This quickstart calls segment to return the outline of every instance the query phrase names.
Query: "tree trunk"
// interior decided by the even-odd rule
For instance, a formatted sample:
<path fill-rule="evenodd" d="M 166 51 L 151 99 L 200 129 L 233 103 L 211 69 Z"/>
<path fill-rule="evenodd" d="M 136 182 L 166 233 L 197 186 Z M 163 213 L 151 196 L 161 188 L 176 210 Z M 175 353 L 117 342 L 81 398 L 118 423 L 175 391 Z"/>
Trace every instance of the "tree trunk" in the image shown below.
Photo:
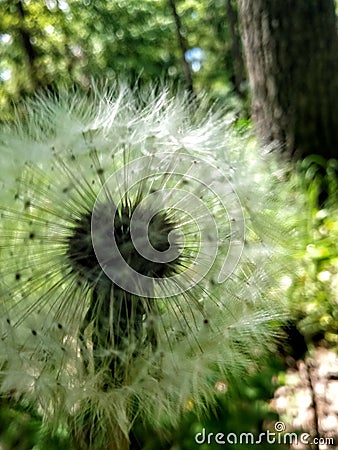
<path fill-rule="evenodd" d="M 242 37 L 252 97 L 252 116 L 256 124 L 259 135 L 264 143 L 276 142 L 285 151 L 297 157 L 313 154 L 319 154 L 326 158 L 337 157 L 338 133 L 338 42 L 334 4 L 334 0 L 238 0 L 242 32 Z"/>

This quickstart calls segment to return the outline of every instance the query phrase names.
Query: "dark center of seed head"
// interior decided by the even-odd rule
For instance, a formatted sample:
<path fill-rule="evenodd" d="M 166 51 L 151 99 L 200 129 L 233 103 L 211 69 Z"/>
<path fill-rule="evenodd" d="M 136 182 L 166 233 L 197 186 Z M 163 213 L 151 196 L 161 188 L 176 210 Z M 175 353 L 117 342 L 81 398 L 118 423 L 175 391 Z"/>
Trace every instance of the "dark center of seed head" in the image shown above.
<path fill-rule="evenodd" d="M 179 266 L 179 247 L 178 236 L 174 221 L 169 218 L 164 210 L 153 214 L 149 211 L 138 211 L 137 217 L 134 221 L 131 234 L 131 222 L 135 208 L 125 204 L 115 213 L 106 204 L 99 207 L 100 217 L 98 231 L 101 240 L 106 247 L 112 267 L 120 254 L 128 265 L 139 274 L 155 278 L 164 278 L 177 273 Z M 90 283 L 96 283 L 101 279 L 106 279 L 95 253 L 92 240 L 91 231 L 92 212 L 84 212 L 67 238 L 67 257 L 74 273 L 78 274 L 80 278 L 85 279 Z M 166 252 L 166 257 L 162 261 L 160 256 L 162 252 Z M 136 249 L 133 239 L 137 241 Z M 112 238 L 116 244 L 112 246 Z"/>

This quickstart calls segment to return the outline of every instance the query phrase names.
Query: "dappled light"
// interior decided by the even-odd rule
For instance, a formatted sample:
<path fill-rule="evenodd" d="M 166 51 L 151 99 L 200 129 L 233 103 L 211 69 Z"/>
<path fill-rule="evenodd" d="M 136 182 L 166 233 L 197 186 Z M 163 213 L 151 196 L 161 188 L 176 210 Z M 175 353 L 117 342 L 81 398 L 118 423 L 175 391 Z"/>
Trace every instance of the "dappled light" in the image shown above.
<path fill-rule="evenodd" d="M 338 71 L 337 1 L 273 0 L 1 0 L 0 11 L 0 450 L 248 450 L 254 447 L 275 450 L 338 450 Z"/>

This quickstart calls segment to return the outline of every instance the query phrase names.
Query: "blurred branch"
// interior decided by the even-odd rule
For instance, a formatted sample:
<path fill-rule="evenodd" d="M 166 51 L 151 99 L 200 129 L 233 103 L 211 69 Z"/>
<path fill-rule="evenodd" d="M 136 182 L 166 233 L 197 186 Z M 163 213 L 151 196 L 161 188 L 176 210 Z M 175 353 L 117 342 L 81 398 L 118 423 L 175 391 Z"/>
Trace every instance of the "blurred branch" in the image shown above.
<path fill-rule="evenodd" d="M 37 55 L 31 41 L 31 37 L 25 25 L 26 13 L 22 1 L 18 0 L 16 4 L 19 18 L 19 22 L 18 26 L 17 31 L 21 39 L 23 48 L 26 55 L 29 66 L 31 81 L 34 88 L 38 83 L 36 73 L 36 61 Z"/>
<path fill-rule="evenodd" d="M 234 78 L 233 82 L 235 91 L 241 98 L 245 97 L 243 90 L 243 84 L 246 78 L 243 56 L 242 51 L 241 38 L 239 33 L 238 24 L 238 16 L 236 7 L 234 5 L 232 0 L 226 0 L 226 11 L 230 37 L 230 49 L 232 57 L 233 62 Z"/>
<path fill-rule="evenodd" d="M 184 35 L 180 18 L 177 12 L 176 6 L 174 0 L 169 0 L 169 4 L 175 21 L 177 36 L 182 55 L 182 64 L 185 77 L 188 89 L 192 93 L 194 93 L 193 82 L 191 70 L 189 65 L 185 57 L 188 47 L 186 39 Z"/>

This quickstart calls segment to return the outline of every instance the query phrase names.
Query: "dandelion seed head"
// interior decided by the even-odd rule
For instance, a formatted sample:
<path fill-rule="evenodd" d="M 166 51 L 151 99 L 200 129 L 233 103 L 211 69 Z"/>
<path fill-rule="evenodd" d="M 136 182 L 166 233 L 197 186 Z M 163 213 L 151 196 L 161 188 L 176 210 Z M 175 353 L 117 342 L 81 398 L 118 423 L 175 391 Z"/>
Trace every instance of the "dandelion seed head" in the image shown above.
<path fill-rule="evenodd" d="M 193 111 L 188 95 L 172 97 L 165 88 L 159 95 L 150 89 L 137 94 L 124 86 L 102 91 L 94 87 L 90 96 L 74 92 L 38 96 L 26 105 L 26 120 L 17 119 L 13 128 L 4 128 L 0 140 L 5 169 L 1 175 L 2 185 L 0 231 L 1 304 L 0 379 L 2 393 L 15 392 L 18 398 L 27 397 L 56 428 L 65 419 L 78 438 L 85 439 L 89 448 L 103 448 L 117 427 L 126 437 L 136 416 L 159 423 L 164 417 L 173 424 L 190 403 L 202 411 L 215 394 L 214 383 L 209 383 L 215 366 L 227 384 L 249 365 L 259 349 L 263 351 L 273 340 L 272 324 L 284 318 L 284 308 L 273 280 L 282 276 L 275 250 L 283 240 L 271 211 L 276 209 L 278 183 L 271 175 L 272 161 L 263 160 L 253 150 L 236 140 L 220 112 L 212 114 L 203 105 Z M 258 181 L 253 179 L 257 172 L 262 174 Z"/>

